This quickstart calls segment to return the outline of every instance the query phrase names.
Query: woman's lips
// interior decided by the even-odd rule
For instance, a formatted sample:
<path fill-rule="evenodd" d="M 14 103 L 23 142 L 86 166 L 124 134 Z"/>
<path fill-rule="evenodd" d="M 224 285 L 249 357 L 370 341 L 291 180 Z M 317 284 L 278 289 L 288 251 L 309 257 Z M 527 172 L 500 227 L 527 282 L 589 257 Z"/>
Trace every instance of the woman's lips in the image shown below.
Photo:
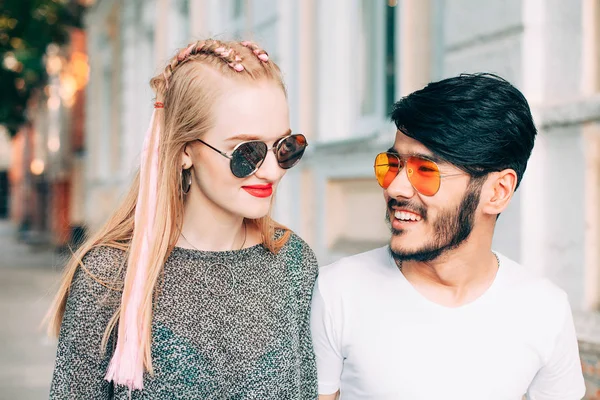
<path fill-rule="evenodd" d="M 244 186 L 241 188 L 247 191 L 247 192 L 253 196 L 261 198 L 265 198 L 271 196 L 273 191 L 273 187 L 271 183 L 266 185 L 254 185 Z"/>

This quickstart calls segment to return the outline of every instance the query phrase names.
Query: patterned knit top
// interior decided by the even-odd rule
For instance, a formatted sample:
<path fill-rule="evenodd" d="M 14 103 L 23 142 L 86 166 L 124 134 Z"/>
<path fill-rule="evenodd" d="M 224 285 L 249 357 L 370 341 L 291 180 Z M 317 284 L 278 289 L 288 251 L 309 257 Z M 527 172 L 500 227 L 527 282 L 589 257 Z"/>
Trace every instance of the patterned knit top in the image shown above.
<path fill-rule="evenodd" d="M 310 334 L 309 309 L 313 287 L 318 271 L 317 261 L 311 249 L 297 236 L 293 234 L 278 254 L 272 254 L 262 244 L 236 251 L 207 252 L 176 247 L 168 258 L 158 287 L 153 316 L 151 349 L 154 375 L 144 374 L 144 389 L 131 391 L 131 399 L 293 399 L 304 400 L 317 398 L 316 366 Z M 123 262 L 125 252 L 113 248 L 102 247 L 91 250 L 82 260 L 89 273 L 79 267 L 72 282 L 59 337 L 56 362 L 50 393 L 50 399 L 129 399 L 128 387 L 106 382 L 104 378 L 116 341 L 114 333 L 109 341 L 107 352 L 102 353 L 101 340 L 106 327 L 120 301 L 120 293 L 97 282 L 114 280 Z"/>

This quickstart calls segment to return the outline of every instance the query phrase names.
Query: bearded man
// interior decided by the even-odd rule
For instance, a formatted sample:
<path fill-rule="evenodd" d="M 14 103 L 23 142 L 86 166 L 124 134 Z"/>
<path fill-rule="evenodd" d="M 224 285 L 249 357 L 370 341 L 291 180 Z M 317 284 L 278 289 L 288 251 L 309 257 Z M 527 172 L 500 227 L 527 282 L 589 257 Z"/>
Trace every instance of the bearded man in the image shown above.
<path fill-rule="evenodd" d="M 427 85 L 396 103 L 391 116 L 398 129 L 393 147 L 375 157 L 375 174 L 387 204 L 387 220 L 392 231 L 389 246 L 345 258 L 321 269 L 313 297 L 311 327 L 317 362 L 320 399 L 367 400 L 405 399 L 412 400 L 521 400 L 524 395 L 536 400 L 581 400 L 585 390 L 571 310 L 566 293 L 547 280 L 492 249 L 492 239 L 497 218 L 507 207 L 524 174 L 534 143 L 536 130 L 527 101 L 519 90 L 500 77 L 489 74 L 466 74 Z"/>

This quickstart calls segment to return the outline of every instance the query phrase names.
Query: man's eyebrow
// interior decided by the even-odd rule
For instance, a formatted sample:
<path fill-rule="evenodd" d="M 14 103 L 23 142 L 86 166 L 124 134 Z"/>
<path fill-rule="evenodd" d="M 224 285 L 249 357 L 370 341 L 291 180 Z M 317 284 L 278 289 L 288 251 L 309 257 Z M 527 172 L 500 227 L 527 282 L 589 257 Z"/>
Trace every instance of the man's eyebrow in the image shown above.
<path fill-rule="evenodd" d="M 439 157 L 435 156 L 435 155 L 416 152 L 415 152 L 404 154 L 400 154 L 394 147 L 390 147 L 387 151 L 389 153 L 396 154 L 396 155 L 408 157 L 413 156 L 418 157 L 437 163 L 442 164 L 447 163 L 447 162 Z"/>
<path fill-rule="evenodd" d="M 437 163 L 446 163 L 446 161 L 434 155 L 415 152 L 413 153 L 410 154 L 410 155 L 418 157 Z"/>
<path fill-rule="evenodd" d="M 234 141 L 243 141 L 262 140 L 257 135 L 249 134 L 239 134 L 232 137 L 225 139 L 229 142 Z M 285 133 L 278 137 L 279 138 L 287 136 L 291 134 L 291 129 L 288 129 Z"/>

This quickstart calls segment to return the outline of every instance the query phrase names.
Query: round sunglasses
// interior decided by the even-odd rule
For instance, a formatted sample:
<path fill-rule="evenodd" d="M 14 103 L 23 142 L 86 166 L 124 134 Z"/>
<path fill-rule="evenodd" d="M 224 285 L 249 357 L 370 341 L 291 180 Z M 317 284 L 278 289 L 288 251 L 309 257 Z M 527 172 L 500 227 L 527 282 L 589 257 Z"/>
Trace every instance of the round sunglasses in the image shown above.
<path fill-rule="evenodd" d="M 233 175 L 239 178 L 245 178 L 255 173 L 260 167 L 266 158 L 269 151 L 273 151 L 275 155 L 278 165 L 283 169 L 289 169 L 296 165 L 301 159 L 308 144 L 305 136 L 301 134 L 293 134 L 281 138 L 275 142 L 270 149 L 264 141 L 256 140 L 246 141 L 236 145 L 230 155 L 221 151 L 200 139 L 197 140 L 230 160 L 230 168 Z"/>
<path fill-rule="evenodd" d="M 442 175 L 437 164 L 433 161 L 419 156 L 409 156 L 403 157 L 397 154 L 385 152 L 376 156 L 374 165 L 375 175 L 379 184 L 382 188 L 387 189 L 398 175 L 402 169 L 405 169 L 409 181 L 415 190 L 419 193 L 426 196 L 433 196 L 438 192 L 441 184 L 441 178 L 445 177 L 462 175 L 465 173 L 449 174 Z"/>

